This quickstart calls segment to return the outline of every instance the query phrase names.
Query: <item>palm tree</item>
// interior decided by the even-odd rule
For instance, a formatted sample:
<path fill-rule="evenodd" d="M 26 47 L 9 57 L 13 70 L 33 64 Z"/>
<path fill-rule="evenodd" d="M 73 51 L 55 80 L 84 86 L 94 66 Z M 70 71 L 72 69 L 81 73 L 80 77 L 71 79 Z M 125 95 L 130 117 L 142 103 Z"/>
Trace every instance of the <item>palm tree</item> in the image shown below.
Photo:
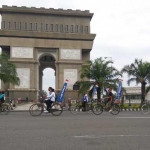
<path fill-rule="evenodd" d="M 16 66 L 10 62 L 9 61 L 9 56 L 5 53 L 1 53 L 0 56 L 0 79 L 5 83 L 10 83 L 14 85 L 18 85 L 20 84 L 20 80 L 17 76 Z"/>
<path fill-rule="evenodd" d="M 141 102 L 142 104 L 145 100 L 146 91 L 147 92 L 150 90 L 150 86 L 147 87 L 147 91 L 146 88 L 146 84 L 149 83 L 150 83 L 150 63 L 148 62 L 143 62 L 141 58 L 141 60 L 135 59 L 134 63 L 132 63 L 129 65 L 124 66 L 121 72 L 122 73 L 127 73 L 129 77 L 128 81 L 127 82 L 129 86 L 131 82 L 136 82 L 136 84 L 139 84 L 140 82 L 141 86 Z"/>
<path fill-rule="evenodd" d="M 102 92 L 104 88 L 104 87 L 108 87 L 113 89 L 115 90 L 117 89 L 117 85 L 116 84 L 118 80 L 118 77 L 121 76 L 121 75 L 118 70 L 111 65 L 109 65 L 113 63 L 112 61 L 108 61 L 104 60 L 100 57 L 101 58 L 98 58 L 93 61 L 87 61 L 82 67 L 80 76 L 81 80 L 81 81 L 76 82 L 79 83 L 80 87 L 80 93 L 84 92 L 84 91 L 88 90 L 93 86 L 96 84 L 98 85 L 97 96 L 99 100 L 101 97 Z"/>

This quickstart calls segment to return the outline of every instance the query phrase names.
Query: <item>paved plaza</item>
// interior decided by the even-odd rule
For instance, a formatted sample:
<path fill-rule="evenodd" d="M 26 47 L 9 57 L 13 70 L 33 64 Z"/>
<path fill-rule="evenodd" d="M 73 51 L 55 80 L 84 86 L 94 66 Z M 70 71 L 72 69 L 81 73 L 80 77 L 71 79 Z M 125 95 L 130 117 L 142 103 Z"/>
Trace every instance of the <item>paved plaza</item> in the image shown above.
<path fill-rule="evenodd" d="M 56 117 L 49 114 L 43 114 L 38 117 L 33 117 L 27 112 L 14 111 L 7 115 L 0 115 L 0 148 L 3 150 L 58 150 L 77 150 L 81 149 L 90 150 L 150 150 L 150 141 L 149 143 L 150 136 L 150 114 L 145 115 L 140 112 L 121 112 L 119 115 L 115 116 L 112 115 L 107 112 L 105 112 L 98 116 L 91 114 L 90 115 L 85 112 L 81 112 L 75 116 L 68 111 L 64 111 L 61 116 Z"/>

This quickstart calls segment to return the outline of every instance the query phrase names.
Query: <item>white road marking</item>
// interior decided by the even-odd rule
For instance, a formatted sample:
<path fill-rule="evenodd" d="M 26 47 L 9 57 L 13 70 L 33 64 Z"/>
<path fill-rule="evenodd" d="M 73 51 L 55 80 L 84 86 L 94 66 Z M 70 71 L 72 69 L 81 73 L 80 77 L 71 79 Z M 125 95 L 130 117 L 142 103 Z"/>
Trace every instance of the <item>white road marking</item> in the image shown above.
<path fill-rule="evenodd" d="M 133 115 L 131 114 L 119 114 L 119 116 L 128 115 Z"/>
<path fill-rule="evenodd" d="M 97 138 L 110 137 L 150 137 L 150 135 L 101 135 L 97 136 L 93 135 L 83 135 L 81 136 L 73 136 L 71 137 L 78 138 Z"/>
<path fill-rule="evenodd" d="M 115 117 L 118 119 L 150 119 L 150 117 Z"/>
<path fill-rule="evenodd" d="M 72 136 L 75 138 L 97 138 L 93 135 L 84 135 L 82 136 Z"/>

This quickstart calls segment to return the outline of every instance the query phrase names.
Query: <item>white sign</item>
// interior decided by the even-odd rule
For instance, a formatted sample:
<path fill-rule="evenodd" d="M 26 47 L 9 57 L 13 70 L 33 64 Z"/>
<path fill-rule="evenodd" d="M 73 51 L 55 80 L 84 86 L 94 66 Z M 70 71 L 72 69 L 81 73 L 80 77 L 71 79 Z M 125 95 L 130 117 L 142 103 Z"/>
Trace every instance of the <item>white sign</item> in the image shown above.
<path fill-rule="evenodd" d="M 12 58 L 33 58 L 33 48 L 25 47 L 12 47 Z"/>
<path fill-rule="evenodd" d="M 64 69 L 64 82 L 66 79 L 69 80 L 68 84 L 67 89 L 73 89 L 73 86 L 74 84 L 77 80 L 77 69 Z"/>
<path fill-rule="evenodd" d="M 61 59 L 66 59 L 79 60 L 81 59 L 81 54 L 80 49 L 61 49 Z"/>
<path fill-rule="evenodd" d="M 15 88 L 30 88 L 30 68 L 17 68 L 17 72 L 18 76 L 20 79 L 20 85 L 19 86 L 15 86 Z"/>

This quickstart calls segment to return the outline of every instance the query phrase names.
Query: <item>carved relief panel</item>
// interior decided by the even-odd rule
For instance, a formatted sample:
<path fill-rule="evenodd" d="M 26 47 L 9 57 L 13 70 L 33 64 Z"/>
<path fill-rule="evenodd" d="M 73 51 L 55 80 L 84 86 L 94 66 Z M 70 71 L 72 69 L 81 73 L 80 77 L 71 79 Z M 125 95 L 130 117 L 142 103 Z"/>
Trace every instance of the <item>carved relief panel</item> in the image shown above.
<path fill-rule="evenodd" d="M 17 72 L 18 76 L 20 79 L 20 85 L 19 86 L 15 86 L 15 88 L 30 88 L 30 68 L 17 68 Z"/>
<path fill-rule="evenodd" d="M 67 78 L 69 80 L 68 84 L 67 89 L 73 89 L 73 86 L 75 82 L 76 82 L 78 78 L 77 77 L 77 69 L 64 69 L 64 82 Z"/>
<path fill-rule="evenodd" d="M 33 48 L 25 47 L 13 47 L 11 48 L 12 52 L 12 58 L 33 58 Z"/>
<path fill-rule="evenodd" d="M 63 59 L 67 59 L 76 60 L 80 60 L 81 58 L 81 54 L 80 49 L 61 49 L 60 52 L 60 58 Z"/>

